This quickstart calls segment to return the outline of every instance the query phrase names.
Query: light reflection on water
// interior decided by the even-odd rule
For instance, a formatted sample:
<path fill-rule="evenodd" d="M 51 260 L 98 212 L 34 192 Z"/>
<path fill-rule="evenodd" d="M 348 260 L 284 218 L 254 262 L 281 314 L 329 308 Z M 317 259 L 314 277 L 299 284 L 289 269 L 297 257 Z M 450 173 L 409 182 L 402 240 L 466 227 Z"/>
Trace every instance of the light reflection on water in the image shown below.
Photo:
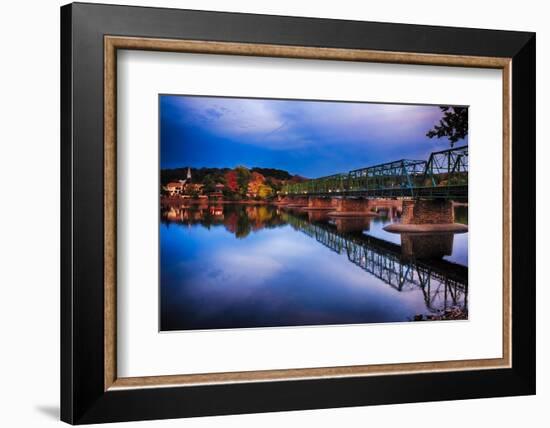
<path fill-rule="evenodd" d="M 381 211 L 379 217 L 356 221 L 327 218 L 326 213 L 311 213 L 268 206 L 236 205 L 169 206 L 162 209 L 160 231 L 161 293 L 161 330 L 175 330 L 398 322 L 427 317 L 439 318 L 445 309 L 459 309 L 465 318 L 467 310 L 467 234 L 430 238 L 430 248 L 441 247 L 443 252 L 423 259 L 421 246 L 417 241 L 401 247 L 401 236 L 383 231 L 383 226 L 399 219 L 398 213 Z M 421 243 L 429 242 L 424 237 Z"/>

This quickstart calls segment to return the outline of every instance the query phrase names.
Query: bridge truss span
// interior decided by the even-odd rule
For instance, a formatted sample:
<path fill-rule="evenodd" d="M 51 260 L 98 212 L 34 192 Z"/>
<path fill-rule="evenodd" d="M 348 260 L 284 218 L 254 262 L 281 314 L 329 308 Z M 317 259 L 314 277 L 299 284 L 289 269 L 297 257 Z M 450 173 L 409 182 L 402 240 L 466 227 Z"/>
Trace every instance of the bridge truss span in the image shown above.
<path fill-rule="evenodd" d="M 356 197 L 377 198 L 424 198 L 467 199 L 468 193 L 468 146 L 464 146 L 431 153 L 427 161 L 404 159 L 341 173 L 284 186 L 281 193 L 286 196 Z"/>

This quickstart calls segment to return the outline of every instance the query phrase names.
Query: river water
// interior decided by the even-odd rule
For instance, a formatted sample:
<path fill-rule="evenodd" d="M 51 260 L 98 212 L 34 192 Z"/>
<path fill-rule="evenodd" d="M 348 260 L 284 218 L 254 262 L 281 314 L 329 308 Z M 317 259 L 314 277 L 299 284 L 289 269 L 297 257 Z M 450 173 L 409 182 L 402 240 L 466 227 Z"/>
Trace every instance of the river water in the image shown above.
<path fill-rule="evenodd" d="M 382 229 L 387 224 L 400 221 L 400 211 L 394 207 L 382 207 L 374 217 L 345 219 L 330 217 L 326 211 L 306 211 L 266 205 L 222 204 L 218 205 L 164 205 L 161 210 L 160 237 L 160 325 L 161 331 L 372 323 L 459 319 L 467 319 L 467 296 L 468 234 L 403 235 L 388 233 Z M 467 207 L 455 207 L 455 221 L 467 224 Z"/>

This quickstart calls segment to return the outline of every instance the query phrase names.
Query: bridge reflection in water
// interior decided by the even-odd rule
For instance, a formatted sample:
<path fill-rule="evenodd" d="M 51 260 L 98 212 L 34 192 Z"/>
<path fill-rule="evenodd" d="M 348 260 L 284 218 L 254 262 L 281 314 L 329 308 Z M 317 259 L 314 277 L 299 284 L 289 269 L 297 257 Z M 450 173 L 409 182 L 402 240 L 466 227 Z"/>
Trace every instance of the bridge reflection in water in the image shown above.
<path fill-rule="evenodd" d="M 369 230 L 373 221 L 386 223 L 399 216 L 400 212 L 391 207 L 384 209 L 384 217 L 340 218 L 333 218 L 325 212 L 320 211 L 306 212 L 297 208 L 293 209 L 285 209 L 267 205 L 220 205 L 197 204 L 195 205 L 163 206 L 161 212 L 161 220 L 167 224 L 175 222 L 187 225 L 201 225 L 205 227 L 222 226 L 238 238 L 244 238 L 251 232 L 266 228 L 275 228 L 290 225 L 294 230 L 302 232 L 339 255 L 345 256 L 349 262 L 382 281 L 397 292 L 404 293 L 421 290 L 427 310 L 435 316 L 443 314 L 450 310 L 458 310 L 460 319 L 467 319 L 468 305 L 468 267 L 442 259 L 453 252 L 453 233 L 412 234 L 401 234 L 401 245 L 366 234 Z"/>
<path fill-rule="evenodd" d="M 399 292 L 404 292 L 420 288 L 423 293 L 426 306 L 432 312 L 439 312 L 458 307 L 467 312 L 468 276 L 467 267 L 443 260 L 436 257 L 449 254 L 452 250 L 453 234 L 411 235 L 402 235 L 402 246 L 377 238 L 362 234 L 343 234 L 334 229 L 327 223 L 313 223 L 304 218 L 284 212 L 283 219 L 294 228 L 313 238 L 336 253 L 346 255 L 349 261 L 381 280 Z M 417 254 L 414 250 L 420 248 L 424 251 L 427 247 L 429 253 Z"/>

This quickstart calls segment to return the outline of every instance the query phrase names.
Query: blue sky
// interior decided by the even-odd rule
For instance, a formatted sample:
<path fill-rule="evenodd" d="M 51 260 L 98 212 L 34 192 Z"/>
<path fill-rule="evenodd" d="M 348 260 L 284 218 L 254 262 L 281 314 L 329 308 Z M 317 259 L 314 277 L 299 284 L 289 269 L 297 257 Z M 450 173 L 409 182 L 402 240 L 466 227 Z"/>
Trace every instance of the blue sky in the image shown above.
<path fill-rule="evenodd" d="M 430 152 L 451 147 L 447 139 L 429 139 L 424 135 L 443 116 L 438 106 L 262 99 L 160 95 L 160 122 L 161 168 L 192 167 L 234 167 L 238 165 L 278 168 L 310 178 L 333 174 L 398 159 L 427 159 Z M 457 146 L 466 145 L 468 141 L 458 141 Z"/>

